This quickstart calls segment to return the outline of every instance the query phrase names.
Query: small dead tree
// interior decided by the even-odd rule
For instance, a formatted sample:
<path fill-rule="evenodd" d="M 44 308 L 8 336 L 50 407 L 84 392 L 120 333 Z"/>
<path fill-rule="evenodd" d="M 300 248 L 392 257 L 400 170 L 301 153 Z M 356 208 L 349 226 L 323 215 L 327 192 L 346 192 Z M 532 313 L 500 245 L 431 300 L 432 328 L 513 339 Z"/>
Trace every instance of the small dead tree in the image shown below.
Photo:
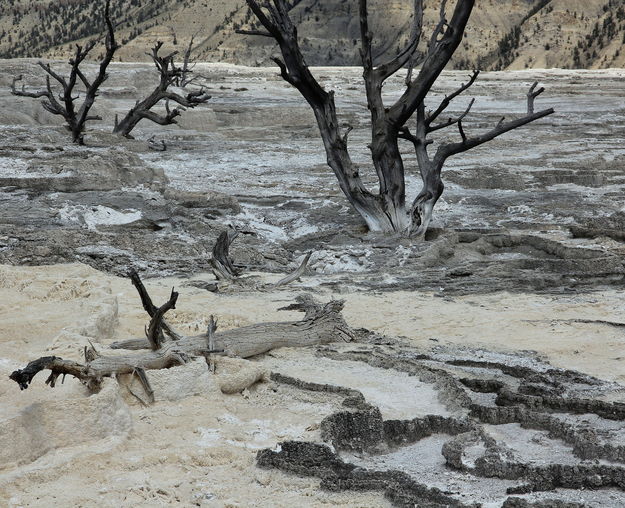
<path fill-rule="evenodd" d="M 71 68 L 70 73 L 67 78 L 54 71 L 49 64 L 38 62 L 42 69 L 47 73 L 45 90 L 35 91 L 26 91 L 24 84 L 20 89 L 16 88 L 16 82 L 23 80 L 21 75 L 14 78 L 11 87 L 11 94 L 18 96 L 37 98 L 45 98 L 41 105 L 49 112 L 63 117 L 75 143 L 84 145 L 84 132 L 88 121 L 101 120 L 100 116 L 89 114 L 98 94 L 98 90 L 108 77 L 107 69 L 116 51 L 120 46 L 115 42 L 114 29 L 109 13 L 110 1 L 106 1 L 104 11 L 104 18 L 106 26 L 105 45 L 105 54 L 100 63 L 98 73 L 92 81 L 84 74 L 80 67 L 83 62 L 95 46 L 96 41 L 92 41 L 83 46 L 77 44 L 73 57 L 68 61 Z M 51 78 L 55 80 L 61 87 L 60 93 L 52 87 Z M 84 99 L 80 107 L 75 103 L 80 97 L 82 91 Z M 85 90 L 76 89 L 81 83 Z"/>
<path fill-rule="evenodd" d="M 348 150 L 348 135 L 352 127 L 342 130 L 338 119 L 333 91 L 326 91 L 313 75 L 305 61 L 299 45 L 297 30 L 289 14 L 292 3 L 287 0 L 245 0 L 264 30 L 238 30 L 244 34 L 271 37 L 278 43 L 283 59 L 275 58 L 283 79 L 296 88 L 311 106 L 318 124 L 329 164 L 338 179 L 341 190 L 372 231 L 397 232 L 405 236 L 423 237 L 431 220 L 434 206 L 444 190 L 440 172 L 447 158 L 474 148 L 512 130 L 554 113 L 553 108 L 534 113 L 534 99 L 544 90 L 533 85 L 528 96 L 528 113 L 521 118 L 506 122 L 502 119 L 493 129 L 482 135 L 471 137 L 466 134 L 462 122 L 471 108 L 458 117 L 437 123 L 436 121 L 454 99 L 470 87 L 478 76 L 476 71 L 468 83 L 446 98 L 430 113 L 426 108 L 426 99 L 438 77 L 449 62 L 462 40 L 475 0 L 457 0 L 450 21 L 446 15 L 446 0 L 441 1 L 440 19 L 424 50 L 419 50 L 423 29 L 423 0 L 413 0 L 414 13 L 410 37 L 405 47 L 392 59 L 383 63 L 374 62 L 373 36 L 370 30 L 367 0 L 359 0 L 361 51 L 367 102 L 371 118 L 371 156 L 379 183 L 379 190 L 376 194 L 366 188 Z M 424 187 L 412 204 L 406 204 L 405 167 L 399 144 L 401 138 L 413 142 Z M 381 94 L 384 83 L 403 68 L 408 68 L 405 89 L 393 104 L 386 105 Z M 428 154 L 431 133 L 453 126 L 457 127 L 461 138 L 460 142 L 439 144 L 433 159 Z M 416 120 L 416 129 L 413 134 L 407 126 Z M 413 72 L 417 64 L 421 65 L 417 73 Z"/>
<path fill-rule="evenodd" d="M 160 81 L 151 94 L 141 101 L 137 101 L 135 105 L 120 122 L 116 116 L 113 132 L 122 136 L 129 137 L 131 132 L 141 120 L 146 119 L 161 125 L 177 124 L 176 118 L 187 108 L 194 108 L 198 105 L 206 103 L 211 97 L 201 88 L 183 95 L 169 89 L 177 84 L 183 75 L 183 69 L 175 65 L 174 58 L 178 52 L 173 52 L 165 56 L 158 55 L 164 43 L 158 41 L 149 55 L 152 59 L 160 75 Z M 165 115 L 158 114 L 150 110 L 162 101 L 165 101 Z M 169 104 L 170 100 L 182 106 L 170 109 Z"/>

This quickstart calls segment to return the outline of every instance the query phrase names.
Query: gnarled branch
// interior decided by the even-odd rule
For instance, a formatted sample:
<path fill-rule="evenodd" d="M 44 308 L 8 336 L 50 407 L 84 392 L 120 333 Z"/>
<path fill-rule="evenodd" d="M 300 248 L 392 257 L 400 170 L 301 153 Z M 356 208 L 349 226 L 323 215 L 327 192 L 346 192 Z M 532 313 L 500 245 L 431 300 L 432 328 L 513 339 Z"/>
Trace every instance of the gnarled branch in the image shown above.
<path fill-rule="evenodd" d="M 310 251 L 306 255 L 296 270 L 274 284 L 272 288 L 277 288 L 288 284 L 297 280 L 306 273 L 308 263 L 313 253 L 314 252 Z"/>
<path fill-rule="evenodd" d="M 152 52 L 148 54 L 152 59 L 160 75 L 160 79 L 158 84 L 150 95 L 141 101 L 137 102 L 133 108 L 127 113 L 121 121 L 116 121 L 113 132 L 126 137 L 130 137 L 130 133 L 141 120 L 146 119 L 161 125 L 177 124 L 176 118 L 181 115 L 185 108 L 192 108 L 205 103 L 211 98 L 202 88 L 183 95 L 172 91 L 169 88 L 185 81 L 189 85 L 187 74 L 192 70 L 177 67 L 174 61 L 177 52 L 173 52 L 165 56 L 158 55 L 164 43 L 160 41 L 152 48 Z M 156 105 L 165 100 L 165 114 L 163 115 L 151 111 Z M 183 107 L 177 107 L 172 110 L 169 106 L 169 101 L 173 101 Z M 188 65 L 188 54 L 184 58 Z"/>

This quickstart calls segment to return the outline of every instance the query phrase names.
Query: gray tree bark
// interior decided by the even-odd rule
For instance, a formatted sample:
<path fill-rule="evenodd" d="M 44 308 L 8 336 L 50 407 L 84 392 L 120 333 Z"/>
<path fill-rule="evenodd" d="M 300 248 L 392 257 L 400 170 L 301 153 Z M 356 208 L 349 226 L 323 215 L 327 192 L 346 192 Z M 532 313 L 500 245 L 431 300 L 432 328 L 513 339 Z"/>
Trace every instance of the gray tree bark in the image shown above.
<path fill-rule="evenodd" d="M 144 308 L 151 318 L 145 339 L 133 339 L 112 344 L 112 349 L 131 351 L 118 355 L 100 355 L 93 346 L 85 349 L 85 364 L 52 356 L 37 358 L 23 368 L 15 371 L 9 377 L 23 389 L 27 389 L 35 376 L 43 370 L 51 371 L 45 383 L 54 388 L 58 377 L 69 375 L 78 379 L 92 390 L 98 390 L 103 378 L 123 374 L 137 374 L 144 385 L 147 393 L 153 392 L 143 371 L 166 368 L 186 363 L 190 358 L 221 354 L 246 358 L 258 355 L 280 347 L 302 347 L 341 341 L 353 341 L 357 334 L 344 320 L 341 314 L 344 302 L 332 301 L 323 305 L 316 302 L 309 296 L 299 297 L 296 303 L 279 310 L 297 310 L 305 313 L 303 320 L 293 321 L 262 323 L 217 333 L 216 324 L 211 315 L 211 324 L 205 334 L 190 337 L 186 337 L 174 332 L 164 320 L 165 313 L 175 307 L 179 294 L 172 290 L 170 299 L 160 307 L 155 306 L 136 272 L 131 271 L 130 276 L 139 293 Z"/>
<path fill-rule="evenodd" d="M 140 101 L 119 121 L 117 116 L 113 132 L 125 137 L 130 137 L 131 132 L 141 120 L 149 120 L 160 125 L 169 125 L 177 123 L 176 119 L 185 108 L 193 108 L 208 101 L 211 97 L 201 89 L 182 95 L 171 91 L 170 87 L 174 86 L 185 75 L 185 71 L 175 65 L 174 58 L 178 52 L 171 53 L 165 56 L 160 56 L 159 52 L 163 44 L 160 40 L 152 49 L 151 57 L 160 75 L 160 79 L 158 84 L 149 96 Z M 164 115 L 151 111 L 160 101 L 165 101 L 165 107 L 166 111 Z M 170 101 L 177 103 L 181 107 L 177 107 L 171 110 L 169 106 Z"/>

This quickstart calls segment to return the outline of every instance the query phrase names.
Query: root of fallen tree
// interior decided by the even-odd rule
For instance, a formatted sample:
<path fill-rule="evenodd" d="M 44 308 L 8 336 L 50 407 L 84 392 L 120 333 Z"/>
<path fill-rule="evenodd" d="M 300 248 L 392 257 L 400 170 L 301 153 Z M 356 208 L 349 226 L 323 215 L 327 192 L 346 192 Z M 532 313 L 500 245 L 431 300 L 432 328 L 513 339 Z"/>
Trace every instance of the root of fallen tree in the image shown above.
<path fill-rule="evenodd" d="M 295 303 L 279 310 L 297 310 L 305 313 L 304 319 L 297 321 L 274 322 L 262 323 L 216 333 L 216 325 L 211 315 L 211 323 L 206 333 L 195 336 L 184 336 L 174 330 L 164 319 L 165 314 L 177 304 L 178 294 L 173 289 L 169 300 L 159 308 L 155 306 L 136 272 L 132 270 L 129 275 L 140 296 L 144 308 L 151 318 L 144 339 L 133 339 L 112 344 L 112 349 L 131 350 L 119 355 L 101 355 L 93 346 L 85 349 L 85 364 L 52 356 L 43 357 L 29 362 L 27 366 L 12 373 L 9 377 L 19 385 L 21 389 L 26 389 L 38 373 L 44 370 L 51 371 L 45 383 L 54 387 L 59 376 L 69 375 L 78 379 L 92 391 L 99 390 L 103 378 L 124 374 L 136 375 L 148 393 L 152 392 L 144 370 L 161 369 L 183 364 L 193 358 L 204 357 L 210 366 L 210 354 L 223 354 L 245 358 L 261 354 L 280 347 L 301 347 L 341 341 L 349 342 L 355 339 L 356 333 L 344 320 L 341 314 L 344 301 L 332 301 L 321 305 L 308 295 L 298 297 Z"/>

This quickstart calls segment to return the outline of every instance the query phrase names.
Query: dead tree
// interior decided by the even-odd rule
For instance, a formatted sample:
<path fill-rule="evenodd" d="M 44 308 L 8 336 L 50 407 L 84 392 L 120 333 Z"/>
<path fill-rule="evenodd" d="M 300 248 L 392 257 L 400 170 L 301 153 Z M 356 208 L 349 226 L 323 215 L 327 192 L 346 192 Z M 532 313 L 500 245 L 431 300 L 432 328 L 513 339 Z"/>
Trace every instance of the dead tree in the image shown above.
<path fill-rule="evenodd" d="M 314 252 L 310 251 L 306 255 L 302 261 L 297 269 L 291 273 L 274 284 L 272 286 L 273 289 L 280 287 L 290 284 L 290 283 L 298 280 L 305 274 L 307 270 L 308 264 L 313 253 Z"/>
<path fill-rule="evenodd" d="M 83 62 L 96 45 L 95 40 L 88 43 L 83 47 L 77 44 L 73 57 L 68 61 L 71 68 L 70 73 L 67 78 L 54 71 L 50 65 L 42 62 L 38 63 L 46 73 L 46 90 L 34 91 L 27 91 L 23 85 L 20 90 L 16 88 L 16 83 L 22 79 L 21 75 L 14 78 L 11 87 L 11 93 L 17 96 L 37 98 L 45 98 L 41 105 L 50 113 L 62 116 L 72 134 L 72 138 L 75 143 L 84 145 L 84 132 L 88 121 L 101 120 L 100 116 L 89 114 L 98 94 L 98 90 L 108 77 L 107 69 L 116 51 L 119 47 L 115 40 L 113 25 L 109 14 L 110 0 L 106 1 L 104 11 L 104 18 L 106 26 L 105 47 L 105 54 L 100 63 L 98 73 L 92 81 L 84 74 L 80 67 Z M 54 89 L 51 83 L 51 77 L 62 87 L 60 93 Z M 79 107 L 76 102 L 80 97 L 81 92 L 85 95 L 82 103 Z M 85 90 L 76 89 L 81 83 Z"/>
<path fill-rule="evenodd" d="M 278 43 L 283 59 L 274 59 L 280 70 L 282 78 L 296 88 L 310 105 L 315 115 L 329 164 L 338 179 L 341 190 L 372 231 L 397 232 L 406 236 L 423 237 L 431 220 L 432 211 L 444 188 L 440 174 L 446 159 L 487 142 L 502 134 L 552 114 L 554 109 L 533 112 L 534 100 L 542 90 L 535 91 L 534 85 L 528 96 L 528 112 L 521 118 L 506 122 L 502 120 L 489 132 L 473 137 L 466 135 L 462 122 L 470 108 L 461 116 L 437 123 L 436 119 L 445 111 L 451 101 L 469 88 L 477 76 L 477 71 L 465 85 L 445 99 L 431 112 L 426 110 L 425 103 L 430 90 L 462 41 L 475 0 L 457 0 L 450 21 L 446 15 L 446 0 L 441 1 L 440 19 L 423 50 L 419 50 L 423 29 L 423 0 L 414 0 L 414 14 L 410 36 L 406 46 L 392 59 L 382 63 L 374 62 L 373 36 L 370 30 L 367 0 L 359 0 L 361 57 L 364 70 L 367 103 L 371 118 L 371 156 L 380 186 L 376 194 L 366 188 L 348 150 L 348 135 L 352 128 L 341 129 L 336 110 L 333 91 L 326 91 L 313 75 L 305 61 L 299 45 L 297 29 L 289 15 L 291 3 L 286 0 L 245 0 L 264 30 L 240 30 L 239 33 L 271 37 Z M 406 203 L 405 168 L 399 145 L 400 139 L 410 140 L 415 148 L 424 187 L 412 204 Z M 385 104 L 382 95 L 383 83 L 404 68 L 408 68 L 405 90 L 393 104 Z M 436 131 L 453 126 L 457 126 L 461 139 L 458 143 L 441 144 L 432 159 L 428 154 L 428 146 L 433 143 L 429 135 Z M 416 121 L 416 129 L 413 134 L 407 126 Z M 419 72 L 412 72 L 419 62 Z"/>
<path fill-rule="evenodd" d="M 180 75 L 176 81 L 176 86 L 184 88 L 192 84 L 198 80 L 204 78 L 204 76 L 195 73 L 194 69 L 197 63 L 192 58 L 192 53 L 195 48 L 193 46 L 196 33 L 191 38 L 188 45 L 185 50 L 183 57 L 182 65 Z"/>
<path fill-rule="evenodd" d="M 176 118 L 187 108 L 193 108 L 208 101 L 211 97 L 201 88 L 183 95 L 170 90 L 180 79 L 183 75 L 183 70 L 175 65 L 174 58 L 178 52 L 173 52 L 165 56 L 160 56 L 159 52 L 164 43 L 158 41 L 149 55 L 152 59 L 160 75 L 160 81 L 151 94 L 141 101 L 137 102 L 120 122 L 116 116 L 113 132 L 126 137 L 130 137 L 130 133 L 141 120 L 146 119 L 161 125 L 177 124 Z M 162 101 L 165 101 L 165 115 L 157 114 L 151 110 Z M 169 105 L 170 101 L 177 103 L 180 107 L 170 109 Z"/>
<path fill-rule="evenodd" d="M 281 310 L 297 310 L 305 313 L 305 317 L 298 321 L 261 323 L 216 333 L 216 324 L 212 317 L 206 334 L 187 337 L 174 333 L 164 320 L 164 315 L 176 305 L 179 294 L 172 290 L 169 300 L 159 308 L 155 306 L 136 272 L 131 272 L 131 278 L 151 319 L 144 339 L 132 339 L 112 344 L 111 349 L 131 351 L 124 354 L 104 356 L 93 347 L 85 348 L 85 362 L 81 363 L 52 356 L 42 357 L 28 363 L 26 367 L 14 371 L 9 377 L 23 389 L 27 389 L 35 376 L 43 370 L 51 371 L 45 383 L 54 387 L 59 376 L 69 375 L 78 379 L 92 390 L 97 391 L 101 385 L 103 378 L 123 374 L 135 374 L 143 384 L 147 395 L 151 394 L 152 390 L 145 375 L 145 370 L 167 368 L 185 363 L 192 358 L 208 358 L 212 354 L 223 354 L 245 358 L 255 356 L 280 347 L 301 347 L 345 341 L 353 341 L 357 334 L 344 320 L 341 314 L 344 301 L 331 301 L 326 304 L 319 304 L 309 296 L 298 297 L 297 302 Z"/>

